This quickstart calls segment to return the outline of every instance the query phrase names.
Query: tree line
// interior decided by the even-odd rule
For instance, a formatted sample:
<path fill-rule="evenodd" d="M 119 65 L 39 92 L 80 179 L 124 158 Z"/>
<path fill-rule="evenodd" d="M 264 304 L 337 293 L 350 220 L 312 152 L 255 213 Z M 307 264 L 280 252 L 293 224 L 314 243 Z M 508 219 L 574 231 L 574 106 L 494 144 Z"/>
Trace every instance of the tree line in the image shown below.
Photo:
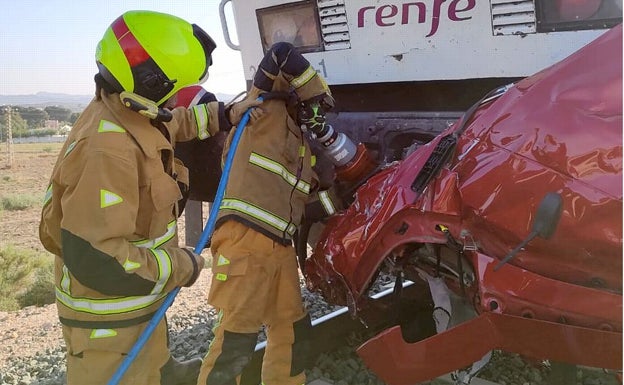
<path fill-rule="evenodd" d="M 20 106 L 0 106 L 0 141 L 4 141 L 8 133 L 7 120 L 7 113 L 10 107 L 11 113 L 11 125 L 13 137 L 32 136 L 45 136 L 58 134 L 58 130 L 45 127 L 45 122 L 49 120 L 55 120 L 59 122 L 59 127 L 66 125 L 73 125 L 81 113 L 73 112 L 70 109 L 58 106 L 47 106 L 43 108 L 30 107 Z"/>

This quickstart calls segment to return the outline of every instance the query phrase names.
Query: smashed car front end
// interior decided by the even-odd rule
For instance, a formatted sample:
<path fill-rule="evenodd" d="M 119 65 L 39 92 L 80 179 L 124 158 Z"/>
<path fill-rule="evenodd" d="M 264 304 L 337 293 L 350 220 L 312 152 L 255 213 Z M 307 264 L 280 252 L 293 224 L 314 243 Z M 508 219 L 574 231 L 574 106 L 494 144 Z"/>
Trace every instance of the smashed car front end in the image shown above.
<path fill-rule="evenodd" d="M 494 349 L 509 350 L 530 356 L 605 368 L 621 368 L 622 354 L 622 78 L 621 67 L 622 29 L 620 25 L 564 61 L 478 102 L 458 123 L 399 162 L 390 164 L 359 188 L 349 209 L 329 220 L 305 268 L 309 287 L 320 291 L 332 303 L 347 305 L 355 315 L 367 306 L 366 293 L 381 270 L 414 281 L 424 281 L 431 291 L 432 311 L 447 303 L 460 302 L 474 314 L 459 321 L 451 316 L 442 324 L 434 312 L 437 333 L 420 340 L 406 341 L 404 325 L 391 327 L 363 345 L 358 351 L 370 367 L 387 382 L 394 385 L 417 383 L 473 363 Z M 555 195 L 561 204 L 553 236 L 527 239 L 535 225 L 537 208 L 545 197 Z"/>

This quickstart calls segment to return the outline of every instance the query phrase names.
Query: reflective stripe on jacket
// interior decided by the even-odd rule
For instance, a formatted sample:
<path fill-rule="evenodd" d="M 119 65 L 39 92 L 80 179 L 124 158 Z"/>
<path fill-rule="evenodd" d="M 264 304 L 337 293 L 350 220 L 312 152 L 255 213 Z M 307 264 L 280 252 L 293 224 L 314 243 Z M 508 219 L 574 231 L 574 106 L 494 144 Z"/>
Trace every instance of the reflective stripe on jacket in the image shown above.
<path fill-rule="evenodd" d="M 163 125 L 164 132 L 153 126 L 149 119 L 124 107 L 116 94 L 102 93 L 101 100 L 92 100 L 74 126 L 58 158 L 45 199 L 40 226 L 40 239 L 45 248 L 56 255 L 55 272 L 57 304 L 61 321 L 70 326 L 87 327 L 112 324 L 120 326 L 144 322 L 156 310 L 164 296 L 175 287 L 186 285 L 193 273 L 192 252 L 178 246 L 176 226 L 176 204 L 181 194 L 175 179 L 173 146 L 166 137 L 179 141 L 208 137 L 218 131 L 219 106 L 216 102 L 189 109 L 177 108 L 172 111 L 173 120 Z"/>

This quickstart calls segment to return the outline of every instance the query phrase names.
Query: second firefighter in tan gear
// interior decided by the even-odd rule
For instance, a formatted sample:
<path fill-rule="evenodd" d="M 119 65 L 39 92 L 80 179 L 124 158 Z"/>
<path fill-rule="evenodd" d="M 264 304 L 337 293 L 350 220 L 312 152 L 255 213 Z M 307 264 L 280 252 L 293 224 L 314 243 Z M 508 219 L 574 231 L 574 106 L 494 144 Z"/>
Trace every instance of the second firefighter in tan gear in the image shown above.
<path fill-rule="evenodd" d="M 219 310 L 219 321 L 214 329 L 215 335 L 201 368 L 198 384 L 217 385 L 240 384 L 242 370 L 250 362 L 260 328 L 266 325 L 267 341 L 262 370 L 262 380 L 265 385 L 304 385 L 311 322 L 302 302 L 293 237 L 302 220 L 306 205 L 320 199 L 329 216 L 339 207 L 329 191 L 319 191 L 318 179 L 313 170 L 313 158 L 308 142 L 284 100 L 268 98 L 266 93 L 287 92 L 293 90 L 297 98 L 303 102 L 320 96 L 331 97 L 327 85 L 305 58 L 289 43 L 278 43 L 269 50 L 260 64 L 247 99 L 254 100 L 263 94 L 268 99 L 261 105 L 263 115 L 246 127 L 240 139 L 231 167 L 231 172 L 219 212 L 215 231 L 211 242 L 213 276 L 209 296 L 209 303 Z M 226 155 L 234 130 L 233 129 L 226 144 Z M 240 111 L 233 111 L 235 115 L 240 115 Z"/>

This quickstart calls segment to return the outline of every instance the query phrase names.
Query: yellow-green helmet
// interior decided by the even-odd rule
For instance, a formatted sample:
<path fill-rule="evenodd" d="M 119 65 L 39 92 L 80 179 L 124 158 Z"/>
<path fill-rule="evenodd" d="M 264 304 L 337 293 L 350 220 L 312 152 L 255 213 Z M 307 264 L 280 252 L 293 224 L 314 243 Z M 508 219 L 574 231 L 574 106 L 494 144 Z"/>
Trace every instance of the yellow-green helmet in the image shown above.
<path fill-rule="evenodd" d="M 216 45 L 209 35 L 198 26 L 172 15 L 150 11 L 128 11 L 115 20 L 106 31 L 96 49 L 96 60 L 100 75 L 118 92 L 124 91 L 136 93 L 153 101 L 160 105 L 180 89 L 189 85 L 201 83 L 207 79 L 208 68 L 212 63 L 211 54 Z"/>

